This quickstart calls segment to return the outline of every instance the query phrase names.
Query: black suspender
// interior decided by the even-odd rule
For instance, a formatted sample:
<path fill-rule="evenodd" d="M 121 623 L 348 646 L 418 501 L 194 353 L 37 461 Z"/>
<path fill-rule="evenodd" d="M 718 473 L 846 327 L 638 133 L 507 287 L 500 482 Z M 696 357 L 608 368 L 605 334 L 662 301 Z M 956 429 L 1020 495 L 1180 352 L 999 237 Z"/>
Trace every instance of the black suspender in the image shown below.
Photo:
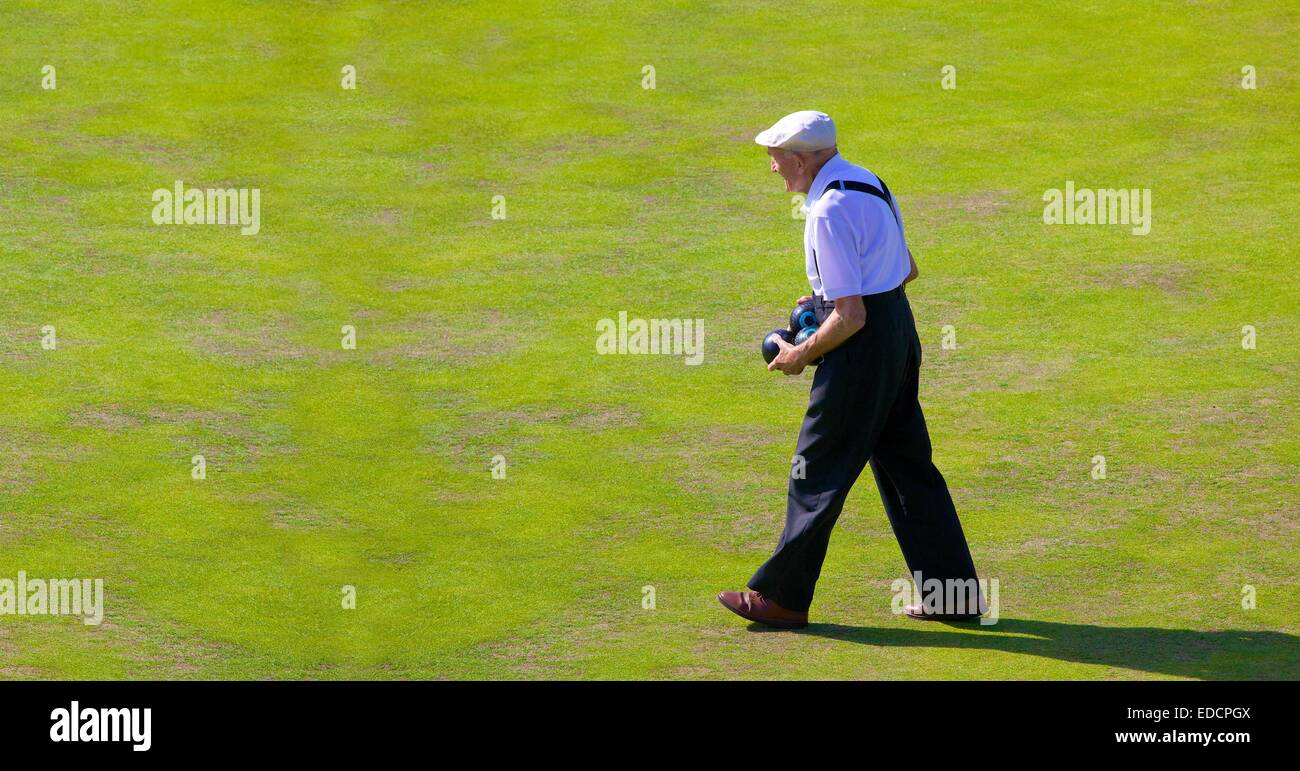
<path fill-rule="evenodd" d="M 840 180 L 831 181 L 826 187 L 827 190 L 833 188 L 845 191 L 849 190 L 867 193 L 879 198 L 886 203 L 900 228 L 901 224 L 893 205 L 892 196 L 884 182 L 880 179 L 881 189 L 868 183 L 856 181 Z"/>

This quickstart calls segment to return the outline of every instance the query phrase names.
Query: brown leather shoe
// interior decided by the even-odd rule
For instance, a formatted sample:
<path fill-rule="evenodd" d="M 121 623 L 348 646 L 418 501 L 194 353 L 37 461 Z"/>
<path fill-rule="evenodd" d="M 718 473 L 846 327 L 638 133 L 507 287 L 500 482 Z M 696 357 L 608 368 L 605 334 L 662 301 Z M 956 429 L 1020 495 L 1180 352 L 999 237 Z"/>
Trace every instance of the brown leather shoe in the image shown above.
<path fill-rule="evenodd" d="M 792 611 L 785 609 L 756 591 L 735 592 L 726 591 L 718 593 L 718 600 L 722 605 L 743 618 L 759 623 L 779 628 L 790 629 L 806 627 L 808 620 L 807 612 Z"/>
<path fill-rule="evenodd" d="M 912 604 L 905 607 L 906 615 L 916 620 L 959 622 L 977 621 L 982 614 L 976 613 L 972 614 L 942 613 L 936 613 L 926 612 L 922 604 Z"/>

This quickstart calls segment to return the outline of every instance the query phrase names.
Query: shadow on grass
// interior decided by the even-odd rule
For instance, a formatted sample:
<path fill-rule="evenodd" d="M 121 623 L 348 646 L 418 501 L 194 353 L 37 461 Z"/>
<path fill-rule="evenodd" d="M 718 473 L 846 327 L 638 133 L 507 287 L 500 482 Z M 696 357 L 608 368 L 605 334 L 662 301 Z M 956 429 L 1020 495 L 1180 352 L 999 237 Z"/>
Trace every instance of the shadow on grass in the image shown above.
<path fill-rule="evenodd" d="M 916 622 L 922 629 L 813 624 L 794 633 L 867 645 L 999 650 L 1086 664 L 1096 664 L 1163 674 L 1209 680 L 1240 679 L 1300 679 L 1300 637 L 1280 632 L 1233 630 L 1207 632 L 1143 627 L 1113 627 L 1003 618 L 993 625 L 969 623 Z M 752 623 L 749 628 L 753 632 L 774 632 L 781 631 Z"/>

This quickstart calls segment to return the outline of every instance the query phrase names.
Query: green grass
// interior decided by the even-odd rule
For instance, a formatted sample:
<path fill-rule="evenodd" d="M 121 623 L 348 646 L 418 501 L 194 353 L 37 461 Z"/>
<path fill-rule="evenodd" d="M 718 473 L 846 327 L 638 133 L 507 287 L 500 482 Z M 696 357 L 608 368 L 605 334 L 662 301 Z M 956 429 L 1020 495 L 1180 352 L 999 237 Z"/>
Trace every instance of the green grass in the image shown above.
<path fill-rule="evenodd" d="M 1297 283 L 1297 10 L 1275 2 L 819 4 L 745 3 L 725 12 L 691 3 L 148 3 L 7 2 L 0 16 L 0 577 L 103 577 L 108 598 L 102 626 L 63 617 L 0 616 L 0 676 L 12 678 L 1299 678 L 1297 387 L 1300 292 Z M 810 380 L 768 375 L 756 342 L 804 291 L 801 224 L 751 136 L 788 111 L 811 107 L 835 116 L 845 157 L 879 172 L 898 197 L 922 276 L 909 290 L 926 354 L 921 397 L 981 575 L 1000 579 L 1002 623 L 986 628 L 920 626 L 890 613 L 889 583 L 906 572 L 869 475 L 848 498 L 805 633 L 758 633 L 718 607 L 714 593 L 741 585 L 774 546 L 784 514 L 784 483 Z M 180 179 L 191 185 L 261 188 L 262 233 L 242 238 L 235 228 L 153 226 L 151 192 Z M 1079 186 L 1152 188 L 1153 231 L 1043 225 L 1042 193 L 1070 179 Z M 690 368 L 677 356 L 596 356 L 596 320 L 630 316 L 705 319 L 705 363 Z M 340 348 L 341 325 L 357 326 L 357 350 Z M 358 67 L 358 89 L 339 88 L 344 64 Z M 42 65 L 56 65 L 57 90 L 40 89 Z M 957 66 L 957 90 L 939 88 L 943 65 Z M 190 478 L 192 455 L 206 455 L 207 480 Z M 1242 66 L 1257 67 L 1258 89 L 1240 88 Z M 357 587 L 357 609 L 341 609 L 341 586 Z M 507 456 L 507 479 L 491 479 L 489 460 Z M 1107 479 L 1090 478 L 1093 455 L 1107 456 Z M 1242 350 L 1240 329 L 1257 327 L 1258 349 Z M 57 327 L 57 350 L 39 346 L 45 324 Z M 508 219 L 491 218 L 494 195 L 506 196 Z M 1257 588 L 1257 608 L 1241 608 L 1242 585 Z M 657 609 L 641 608 L 642 586 L 655 586 Z M 947 324 L 957 328 L 957 350 L 939 346 Z M 644 65 L 656 67 L 656 90 L 640 87 Z"/>

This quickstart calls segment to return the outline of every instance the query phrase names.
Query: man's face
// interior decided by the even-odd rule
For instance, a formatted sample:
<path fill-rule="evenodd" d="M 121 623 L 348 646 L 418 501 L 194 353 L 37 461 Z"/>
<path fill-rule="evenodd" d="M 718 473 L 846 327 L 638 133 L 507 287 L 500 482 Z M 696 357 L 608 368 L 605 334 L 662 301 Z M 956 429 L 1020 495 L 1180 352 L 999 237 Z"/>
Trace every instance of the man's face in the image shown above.
<path fill-rule="evenodd" d="M 768 147 L 767 152 L 771 161 L 771 170 L 781 176 L 785 182 L 785 192 L 795 192 L 808 193 L 813 179 L 812 168 L 809 159 L 794 152 L 777 148 Z"/>

